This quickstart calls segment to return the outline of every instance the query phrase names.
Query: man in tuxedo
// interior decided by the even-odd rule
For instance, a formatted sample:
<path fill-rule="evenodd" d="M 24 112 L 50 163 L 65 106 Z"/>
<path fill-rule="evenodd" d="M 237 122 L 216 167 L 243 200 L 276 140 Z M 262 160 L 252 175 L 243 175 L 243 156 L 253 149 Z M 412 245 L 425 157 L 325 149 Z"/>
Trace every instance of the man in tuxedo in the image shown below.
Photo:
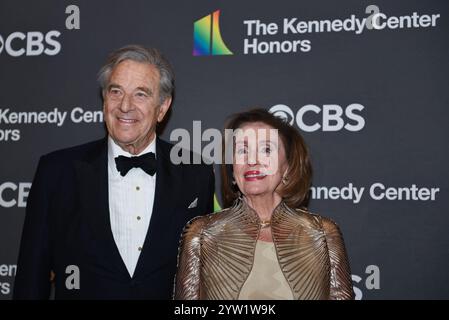
<path fill-rule="evenodd" d="M 204 165 L 173 164 L 169 158 L 172 145 L 156 137 L 156 125 L 163 120 L 171 104 L 174 88 L 174 76 L 169 63 L 157 50 L 136 46 L 128 46 L 113 52 L 99 74 L 99 81 L 102 88 L 104 117 L 108 133 L 107 137 L 101 140 L 47 154 L 41 157 L 28 199 L 14 291 L 14 299 L 45 299 L 49 297 L 51 285 L 50 278 L 54 281 L 56 299 L 171 299 L 180 235 L 185 224 L 193 217 L 213 212 L 214 177 L 212 167 Z"/>

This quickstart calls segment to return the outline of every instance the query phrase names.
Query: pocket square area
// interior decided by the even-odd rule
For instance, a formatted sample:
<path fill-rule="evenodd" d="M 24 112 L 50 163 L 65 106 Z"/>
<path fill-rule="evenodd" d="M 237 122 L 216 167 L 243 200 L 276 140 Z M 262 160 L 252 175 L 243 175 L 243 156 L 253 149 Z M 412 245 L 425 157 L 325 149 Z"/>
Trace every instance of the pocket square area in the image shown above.
<path fill-rule="evenodd" d="M 198 202 L 198 198 L 195 198 L 192 203 L 188 206 L 188 209 L 191 209 L 197 207 Z"/>

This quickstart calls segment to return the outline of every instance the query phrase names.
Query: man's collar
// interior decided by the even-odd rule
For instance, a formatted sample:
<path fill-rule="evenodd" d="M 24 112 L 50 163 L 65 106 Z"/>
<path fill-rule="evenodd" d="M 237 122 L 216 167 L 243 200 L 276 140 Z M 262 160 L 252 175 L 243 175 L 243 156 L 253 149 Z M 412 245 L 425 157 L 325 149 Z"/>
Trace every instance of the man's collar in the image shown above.
<path fill-rule="evenodd" d="M 124 150 L 114 141 L 110 135 L 108 135 L 108 162 L 112 169 L 118 172 L 115 166 L 115 158 L 119 156 L 124 156 L 128 157 L 137 156 L 150 152 L 153 152 L 156 156 L 156 140 L 157 140 L 156 136 L 154 137 L 152 141 L 143 151 L 136 155 L 134 155 Z"/>

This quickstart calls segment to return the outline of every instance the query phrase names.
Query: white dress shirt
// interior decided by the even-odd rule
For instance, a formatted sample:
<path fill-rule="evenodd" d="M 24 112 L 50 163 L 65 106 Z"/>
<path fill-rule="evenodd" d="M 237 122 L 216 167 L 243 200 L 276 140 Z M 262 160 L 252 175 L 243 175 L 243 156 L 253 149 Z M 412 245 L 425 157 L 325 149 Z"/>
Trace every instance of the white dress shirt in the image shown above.
<path fill-rule="evenodd" d="M 109 204 L 111 228 L 116 245 L 131 277 L 133 276 L 145 239 L 148 229 L 153 209 L 156 178 L 156 173 L 153 177 L 146 173 L 140 168 L 132 168 L 125 176 L 121 176 L 116 167 L 115 161 L 115 157 L 122 155 L 128 157 L 132 157 L 133 155 L 125 151 L 115 143 L 111 137 L 108 137 L 108 180 Z M 150 152 L 156 153 L 156 138 L 138 155 Z"/>

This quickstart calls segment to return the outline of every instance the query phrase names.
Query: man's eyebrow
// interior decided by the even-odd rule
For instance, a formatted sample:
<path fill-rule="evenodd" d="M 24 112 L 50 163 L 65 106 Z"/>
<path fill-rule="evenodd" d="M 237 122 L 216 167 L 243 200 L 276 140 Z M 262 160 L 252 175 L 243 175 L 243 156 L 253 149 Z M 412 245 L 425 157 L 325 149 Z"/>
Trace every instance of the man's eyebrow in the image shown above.
<path fill-rule="evenodd" d="M 119 85 L 114 83 L 112 83 L 108 85 L 107 89 L 109 90 L 113 88 L 117 88 L 122 89 L 122 86 Z"/>
<path fill-rule="evenodd" d="M 151 96 L 153 95 L 153 93 L 151 89 L 147 87 L 146 87 L 141 86 L 136 88 L 136 91 L 142 91 Z M 107 86 L 107 90 L 116 89 L 114 88 L 122 89 L 123 91 L 123 87 L 121 85 L 114 83 L 112 83 Z"/>
<path fill-rule="evenodd" d="M 151 89 L 147 87 L 139 87 L 136 89 L 142 91 L 146 93 L 150 96 L 152 96 L 153 93 Z"/>

